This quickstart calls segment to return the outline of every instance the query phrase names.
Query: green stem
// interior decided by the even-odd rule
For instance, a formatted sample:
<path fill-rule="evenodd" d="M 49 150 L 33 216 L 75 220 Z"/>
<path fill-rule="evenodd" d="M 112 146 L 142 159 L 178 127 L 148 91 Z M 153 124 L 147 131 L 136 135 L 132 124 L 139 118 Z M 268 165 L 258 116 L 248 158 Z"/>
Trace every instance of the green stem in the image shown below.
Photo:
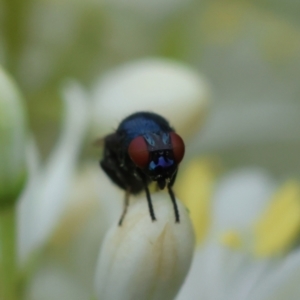
<path fill-rule="evenodd" d="M 16 216 L 15 205 L 4 210 L 0 211 L 0 299 L 7 300 L 17 300 L 17 291 L 16 287 L 17 283 L 16 272 Z"/>

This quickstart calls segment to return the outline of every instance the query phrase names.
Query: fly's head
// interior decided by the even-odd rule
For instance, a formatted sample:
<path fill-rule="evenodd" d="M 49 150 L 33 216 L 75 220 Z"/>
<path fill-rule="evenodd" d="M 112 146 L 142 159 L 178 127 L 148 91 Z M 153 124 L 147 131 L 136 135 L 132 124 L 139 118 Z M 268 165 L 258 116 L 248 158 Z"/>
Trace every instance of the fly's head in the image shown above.
<path fill-rule="evenodd" d="M 160 189 L 163 189 L 176 173 L 179 164 L 183 158 L 185 149 L 184 143 L 181 137 L 174 132 L 161 132 L 159 133 L 148 133 L 133 139 L 129 145 L 128 150 L 128 154 L 135 165 L 143 171 L 152 181 L 156 181 Z"/>

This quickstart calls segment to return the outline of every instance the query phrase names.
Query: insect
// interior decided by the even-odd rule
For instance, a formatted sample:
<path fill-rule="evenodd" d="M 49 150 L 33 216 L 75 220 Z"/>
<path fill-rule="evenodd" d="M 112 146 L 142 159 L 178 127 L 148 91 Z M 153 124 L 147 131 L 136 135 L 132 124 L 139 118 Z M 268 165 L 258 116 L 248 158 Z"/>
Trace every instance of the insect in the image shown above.
<path fill-rule="evenodd" d="M 175 216 L 175 221 L 179 223 L 180 219 L 179 213 L 174 193 L 172 187 L 175 181 L 179 163 L 183 159 L 185 148 L 182 138 L 176 133 L 167 120 L 158 114 L 147 112 L 139 112 L 126 117 L 119 125 L 115 132 L 104 137 L 104 152 L 100 165 L 113 182 L 125 191 L 125 195 L 124 208 L 118 225 L 121 226 L 128 208 L 130 194 L 137 194 L 144 190 L 146 194 L 149 210 L 152 221 L 156 220 L 155 215 L 148 186 L 152 181 L 156 182 L 159 189 L 163 189 L 167 187 L 173 205 Z"/>

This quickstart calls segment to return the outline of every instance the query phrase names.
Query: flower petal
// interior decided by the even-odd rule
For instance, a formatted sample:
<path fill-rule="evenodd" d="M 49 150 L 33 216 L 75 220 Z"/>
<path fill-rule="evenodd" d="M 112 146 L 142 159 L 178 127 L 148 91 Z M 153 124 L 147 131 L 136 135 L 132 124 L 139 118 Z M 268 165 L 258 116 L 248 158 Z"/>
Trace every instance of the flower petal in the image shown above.
<path fill-rule="evenodd" d="M 192 225 L 187 212 L 183 205 L 177 200 L 181 220 L 180 223 L 175 223 L 175 219 L 174 212 L 171 201 L 167 195 L 159 194 L 153 194 L 152 198 L 157 221 L 151 222 L 148 210 L 146 198 L 141 199 L 130 206 L 122 226 L 113 226 L 108 232 L 103 244 L 97 267 L 96 282 L 95 280 L 98 299 L 104 300 L 109 299 L 119 300 L 134 299 L 173 299 L 180 287 L 189 269 L 192 257 L 195 239 Z"/>
<path fill-rule="evenodd" d="M 300 277 L 300 252 L 298 248 L 297 250 L 290 254 L 284 259 L 278 262 L 274 267 L 269 273 L 269 276 L 264 276 L 260 282 L 257 288 L 253 294 L 251 300 L 274 300 L 299 299 L 300 291 L 299 279 Z"/>
<path fill-rule="evenodd" d="M 73 82 L 69 82 L 65 87 L 63 92 L 64 96 L 63 98 L 65 105 L 65 116 L 64 123 L 61 135 L 57 144 L 49 159 L 45 168 L 36 180 L 35 185 L 36 189 L 32 190 L 32 193 L 28 193 L 23 201 L 28 203 L 32 212 L 27 218 L 27 222 L 31 224 L 31 231 L 26 233 L 26 237 L 29 241 L 26 247 L 26 252 L 20 256 L 27 257 L 28 253 L 35 249 L 45 242 L 49 235 L 51 233 L 65 208 L 70 185 L 72 181 L 77 161 L 89 121 L 89 106 L 85 92 L 80 86 Z"/>
<path fill-rule="evenodd" d="M 275 186 L 268 174 L 259 169 L 249 168 L 247 169 L 242 169 L 226 176 L 220 183 L 216 191 L 214 198 L 214 215 L 213 217 L 215 221 L 214 230 L 219 231 L 224 231 L 229 229 L 244 230 L 249 228 L 260 215 L 262 210 L 266 205 Z"/>

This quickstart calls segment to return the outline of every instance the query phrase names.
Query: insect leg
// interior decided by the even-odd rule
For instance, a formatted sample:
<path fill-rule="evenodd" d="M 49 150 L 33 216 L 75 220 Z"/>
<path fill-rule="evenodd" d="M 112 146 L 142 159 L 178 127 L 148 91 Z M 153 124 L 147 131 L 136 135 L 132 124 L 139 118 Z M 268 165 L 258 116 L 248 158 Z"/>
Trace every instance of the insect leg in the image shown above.
<path fill-rule="evenodd" d="M 121 226 L 125 216 L 127 212 L 127 209 L 129 205 L 129 204 L 130 188 L 127 188 L 125 193 L 124 206 L 122 214 L 119 221 L 118 225 Z"/>
<path fill-rule="evenodd" d="M 175 221 L 176 223 L 180 223 L 180 218 L 178 209 L 174 193 L 171 186 L 172 185 L 168 185 L 168 191 L 172 201 L 175 214 Z"/>
<path fill-rule="evenodd" d="M 152 221 L 155 221 L 156 219 L 152 203 L 150 193 L 148 187 L 149 182 L 147 182 L 147 178 L 145 176 L 141 171 L 137 170 L 136 169 L 137 174 L 143 183 L 144 189 L 146 193 L 146 196 L 148 204 L 149 211 L 151 218 Z"/>
<path fill-rule="evenodd" d="M 170 181 L 169 186 L 173 187 L 172 186 L 174 185 L 176 178 L 178 170 L 177 169 Z"/>
<path fill-rule="evenodd" d="M 145 189 L 148 205 L 151 218 L 152 221 L 155 221 L 156 219 L 152 203 L 150 193 L 147 185 L 145 183 L 145 187 L 144 187 Z"/>

